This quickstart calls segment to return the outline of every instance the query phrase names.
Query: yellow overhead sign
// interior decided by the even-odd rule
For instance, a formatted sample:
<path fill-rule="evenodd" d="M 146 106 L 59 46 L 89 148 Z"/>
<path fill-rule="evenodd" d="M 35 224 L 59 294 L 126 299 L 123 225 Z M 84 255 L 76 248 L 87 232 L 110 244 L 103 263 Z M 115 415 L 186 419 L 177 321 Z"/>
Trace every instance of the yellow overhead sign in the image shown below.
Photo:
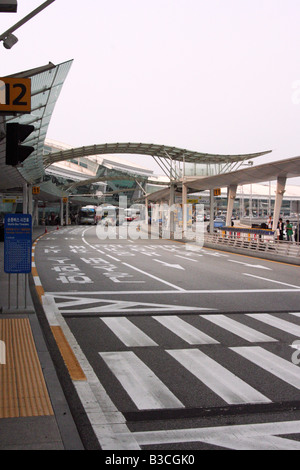
<path fill-rule="evenodd" d="M 15 78 L 5 77 L 0 79 L 0 111 L 3 115 L 3 113 L 31 113 L 31 79 L 25 78 Z"/>
<path fill-rule="evenodd" d="M 14 198 L 3 198 L 2 201 L 4 203 L 16 203 L 16 199 Z"/>

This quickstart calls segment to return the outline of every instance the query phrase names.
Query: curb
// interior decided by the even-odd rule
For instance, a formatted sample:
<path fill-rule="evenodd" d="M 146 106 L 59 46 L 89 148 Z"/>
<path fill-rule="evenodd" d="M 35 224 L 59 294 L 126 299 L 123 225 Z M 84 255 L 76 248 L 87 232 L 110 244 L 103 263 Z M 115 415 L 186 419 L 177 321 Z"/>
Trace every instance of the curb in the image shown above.
<path fill-rule="evenodd" d="M 37 237 L 33 243 L 32 248 L 32 272 L 29 278 L 29 286 L 35 311 L 43 334 L 45 342 L 53 364 L 66 401 L 73 419 L 73 423 L 65 424 L 64 419 L 59 419 L 59 414 L 57 417 L 58 423 L 62 436 L 66 442 L 65 447 L 70 450 L 101 450 L 101 447 L 91 425 L 81 401 L 79 398 L 68 368 L 65 362 L 63 354 L 64 349 L 70 352 L 71 348 L 63 335 L 55 335 L 49 323 L 43 304 L 43 298 L 45 292 L 41 283 L 35 263 L 35 249 L 38 242 L 47 232 L 45 233 Z M 77 437 L 75 433 L 79 433 Z"/>

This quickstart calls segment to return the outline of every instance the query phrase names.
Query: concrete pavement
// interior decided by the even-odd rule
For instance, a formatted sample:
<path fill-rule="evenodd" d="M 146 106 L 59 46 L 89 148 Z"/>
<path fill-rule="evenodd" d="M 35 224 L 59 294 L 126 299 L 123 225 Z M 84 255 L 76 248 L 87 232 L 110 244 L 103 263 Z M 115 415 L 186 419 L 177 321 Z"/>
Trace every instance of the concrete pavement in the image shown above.
<path fill-rule="evenodd" d="M 35 291 L 31 274 L 25 285 L 25 276 L 21 275 L 16 279 L 17 274 L 11 274 L 10 284 L 8 274 L 4 273 L 4 242 L 0 242 L 0 385 L 0 450 L 74 450 L 95 449 L 100 448 L 73 388 L 60 354 L 43 318 L 43 311 Z M 44 226 L 33 229 L 33 240 L 46 231 Z"/>

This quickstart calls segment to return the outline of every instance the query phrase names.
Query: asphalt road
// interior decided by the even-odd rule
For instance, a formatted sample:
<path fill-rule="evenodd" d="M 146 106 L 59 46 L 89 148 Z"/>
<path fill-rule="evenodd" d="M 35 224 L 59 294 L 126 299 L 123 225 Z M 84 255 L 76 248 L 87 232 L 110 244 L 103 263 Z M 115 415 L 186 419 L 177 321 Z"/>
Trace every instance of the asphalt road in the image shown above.
<path fill-rule="evenodd" d="M 300 448 L 299 373 L 297 342 L 300 338 L 300 288 L 299 267 L 206 249 L 168 240 L 131 238 L 124 231 L 114 239 L 107 239 L 93 227 L 69 227 L 44 235 L 35 248 L 35 261 L 41 283 L 45 291 L 46 307 L 71 334 L 83 368 L 91 371 L 87 381 L 102 408 L 113 410 L 119 421 L 108 423 L 109 433 L 101 432 L 99 421 L 93 417 L 102 448 L 110 448 L 112 435 L 117 449 L 158 449 L 289 448 Z M 137 232 L 136 237 L 146 237 Z"/>

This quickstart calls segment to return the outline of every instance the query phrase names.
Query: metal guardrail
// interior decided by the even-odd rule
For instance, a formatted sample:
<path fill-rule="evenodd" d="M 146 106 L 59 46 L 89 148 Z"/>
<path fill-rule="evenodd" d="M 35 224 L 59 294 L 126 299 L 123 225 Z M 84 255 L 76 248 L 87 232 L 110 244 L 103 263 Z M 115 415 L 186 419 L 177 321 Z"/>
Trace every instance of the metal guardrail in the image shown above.
<path fill-rule="evenodd" d="M 177 240 L 183 240 L 188 243 L 195 243 L 205 247 L 223 250 L 246 255 L 284 262 L 297 265 L 300 265 L 300 243 L 293 241 L 285 241 L 277 240 L 275 232 L 267 229 L 256 229 L 241 227 L 224 227 L 211 234 L 205 230 L 197 236 L 196 231 L 190 230 L 183 236 L 182 229 L 174 233 L 172 239 Z M 170 231 L 164 231 L 160 225 L 156 232 L 157 237 L 170 239 Z M 150 226 L 142 225 L 143 232 L 148 232 L 151 239 L 151 233 Z"/>
<path fill-rule="evenodd" d="M 274 239 L 256 238 L 238 237 L 236 233 L 232 232 L 231 234 L 225 233 L 220 232 L 212 234 L 205 234 L 204 241 L 204 245 L 215 245 L 221 247 L 234 249 L 243 251 L 253 255 L 263 254 L 287 258 L 292 261 L 292 260 L 297 261 L 296 265 L 300 263 L 300 243 L 288 241 L 283 241 Z"/>

